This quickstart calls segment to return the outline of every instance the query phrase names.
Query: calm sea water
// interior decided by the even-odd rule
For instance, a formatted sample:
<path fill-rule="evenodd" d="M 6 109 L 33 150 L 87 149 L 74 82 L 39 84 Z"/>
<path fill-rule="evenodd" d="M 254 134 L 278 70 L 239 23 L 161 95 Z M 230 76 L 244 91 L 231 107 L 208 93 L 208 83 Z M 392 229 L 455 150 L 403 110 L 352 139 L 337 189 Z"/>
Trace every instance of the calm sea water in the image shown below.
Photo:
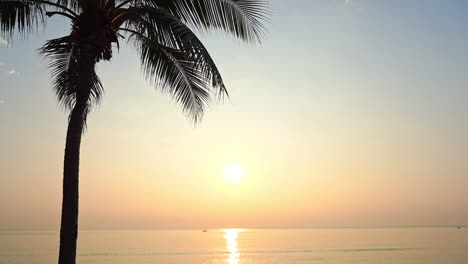
<path fill-rule="evenodd" d="M 354 228 L 341 229 L 247 230 L 236 229 L 222 230 L 209 230 L 205 232 L 198 230 L 164 231 L 160 230 L 130 231 L 81 231 L 79 235 L 78 264 L 141 264 L 145 263 L 172 264 L 245 264 L 249 263 L 262 264 L 323 263 L 334 264 L 352 263 L 367 264 L 391 263 L 406 264 L 468 264 L 468 228 L 457 229 L 453 228 Z M 11 264 L 43 264 L 57 263 L 58 232 L 30 231 L 2 231 L 0 235 L 0 263 Z"/>

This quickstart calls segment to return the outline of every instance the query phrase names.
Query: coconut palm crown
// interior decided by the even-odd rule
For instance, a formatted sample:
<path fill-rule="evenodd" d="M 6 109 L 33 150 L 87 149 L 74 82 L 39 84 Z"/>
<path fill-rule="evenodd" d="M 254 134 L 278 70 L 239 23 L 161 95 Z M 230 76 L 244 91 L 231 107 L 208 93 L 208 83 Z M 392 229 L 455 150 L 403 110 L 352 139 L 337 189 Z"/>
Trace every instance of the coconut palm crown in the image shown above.
<path fill-rule="evenodd" d="M 111 60 L 113 43 L 119 48 L 119 40 L 126 38 L 137 50 L 140 56 L 142 68 L 147 78 L 154 82 L 155 86 L 171 93 L 193 120 L 197 121 L 202 117 L 205 106 L 213 95 L 224 95 L 226 91 L 221 75 L 205 47 L 192 30 L 222 29 L 247 42 L 259 42 L 263 33 L 263 23 L 266 19 L 267 3 L 263 0 L 105 0 L 0 0 L 0 33 L 5 38 L 11 38 L 16 30 L 24 36 L 44 25 L 47 17 L 60 15 L 71 19 L 71 33 L 67 36 L 50 40 L 40 49 L 40 53 L 50 58 L 53 77 L 53 86 L 60 102 L 71 110 L 81 100 L 80 96 L 87 97 L 86 106 L 87 110 L 101 100 L 103 88 L 94 70 L 95 64 L 102 60 Z M 86 63 L 90 72 L 86 73 L 90 83 L 83 88 L 79 86 L 78 67 Z"/>
<path fill-rule="evenodd" d="M 45 45 L 39 49 L 40 53 L 49 59 L 53 79 L 52 85 L 60 103 L 70 110 L 65 149 L 59 264 L 75 264 L 78 223 L 78 192 L 79 158 L 81 139 L 87 116 L 92 107 L 100 102 L 103 95 L 103 87 L 95 71 L 96 64 L 103 60 L 110 60 L 113 55 L 113 49 L 119 47 L 119 41 L 126 39 L 138 52 L 144 74 L 155 86 L 170 93 L 194 122 L 198 122 L 203 115 L 206 106 L 212 98 L 217 98 L 227 94 L 222 78 L 212 58 L 202 43 L 193 31 L 221 30 L 247 42 L 260 42 L 264 31 L 264 24 L 268 16 L 268 3 L 264 0 L 47 0 L 0 0 L 0 35 L 10 41 L 16 31 L 24 37 L 44 26 L 48 18 L 59 15 L 70 20 L 71 30 L 69 35 L 47 41 Z"/>

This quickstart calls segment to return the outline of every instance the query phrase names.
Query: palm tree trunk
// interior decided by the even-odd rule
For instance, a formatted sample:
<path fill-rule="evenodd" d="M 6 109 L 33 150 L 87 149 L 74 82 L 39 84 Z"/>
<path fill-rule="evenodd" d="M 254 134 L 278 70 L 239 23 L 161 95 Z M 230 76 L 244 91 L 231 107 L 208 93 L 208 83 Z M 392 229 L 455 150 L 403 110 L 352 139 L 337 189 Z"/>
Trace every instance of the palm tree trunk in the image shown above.
<path fill-rule="evenodd" d="M 63 190 L 62 211 L 60 238 L 59 264 L 75 264 L 78 225 L 78 205 L 79 173 L 79 162 L 81 138 L 84 125 L 84 114 L 85 108 L 76 105 L 72 111 L 70 117 L 67 131 L 64 164 Z"/>
<path fill-rule="evenodd" d="M 63 180 L 63 190 L 62 211 L 60 237 L 59 264 L 76 264 L 76 254 L 78 230 L 78 219 L 79 175 L 79 163 L 81 139 L 86 120 L 87 113 L 89 105 L 88 105 L 94 74 L 94 69 L 96 62 L 96 57 L 92 51 L 94 51 L 88 44 L 81 48 L 82 54 L 79 59 L 77 71 L 78 71 L 76 99 L 74 107 L 70 114 L 67 132 L 65 150 Z"/>

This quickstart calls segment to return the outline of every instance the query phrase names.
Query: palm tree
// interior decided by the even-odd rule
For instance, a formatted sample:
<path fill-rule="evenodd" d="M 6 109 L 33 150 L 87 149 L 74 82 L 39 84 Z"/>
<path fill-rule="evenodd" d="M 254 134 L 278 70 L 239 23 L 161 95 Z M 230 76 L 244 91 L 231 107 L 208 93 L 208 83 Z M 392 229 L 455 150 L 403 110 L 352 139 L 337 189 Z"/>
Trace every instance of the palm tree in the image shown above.
<path fill-rule="evenodd" d="M 70 110 L 65 149 L 63 181 L 63 193 L 59 260 L 60 264 L 75 264 L 78 223 L 78 189 L 80 144 L 88 113 L 100 102 L 103 94 L 103 87 L 95 71 L 96 64 L 101 61 L 111 59 L 113 46 L 119 48 L 119 40 L 126 38 L 138 51 L 143 71 L 148 79 L 161 89 L 170 93 L 194 122 L 199 122 L 204 112 L 206 104 L 214 97 L 218 98 L 227 94 L 221 75 L 205 47 L 193 31 L 222 30 L 247 42 L 259 42 L 264 31 L 263 23 L 267 20 L 268 11 L 267 0 L 0 0 L 0 35 L 10 40 L 17 31 L 24 37 L 45 25 L 47 17 L 62 16 L 71 21 L 71 33 L 66 36 L 50 40 L 38 51 L 49 59 L 53 80 L 52 84 L 60 103 Z"/>

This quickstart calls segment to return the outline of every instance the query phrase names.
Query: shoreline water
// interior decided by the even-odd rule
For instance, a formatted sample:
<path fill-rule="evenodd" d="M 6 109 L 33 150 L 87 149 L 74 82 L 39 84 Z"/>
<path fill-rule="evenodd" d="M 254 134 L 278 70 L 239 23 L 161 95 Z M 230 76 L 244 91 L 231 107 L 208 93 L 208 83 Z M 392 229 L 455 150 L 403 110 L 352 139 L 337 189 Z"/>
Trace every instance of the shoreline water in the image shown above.
<path fill-rule="evenodd" d="M 248 262 L 262 264 L 278 263 L 287 264 L 312 264 L 321 263 L 334 264 L 351 263 L 362 264 L 366 263 L 433 264 L 439 263 L 465 264 L 468 257 L 468 228 L 459 230 L 453 227 L 381 228 L 330 228 L 308 229 L 212 229 L 202 233 L 202 229 L 188 230 L 83 230 L 79 233 L 78 246 L 78 262 L 87 264 L 108 263 L 116 264 L 133 263 L 209 264 L 235 264 Z M 58 249 L 58 231 L 0 231 L 0 263 L 17 264 L 23 263 L 46 264 L 56 260 Z"/>

